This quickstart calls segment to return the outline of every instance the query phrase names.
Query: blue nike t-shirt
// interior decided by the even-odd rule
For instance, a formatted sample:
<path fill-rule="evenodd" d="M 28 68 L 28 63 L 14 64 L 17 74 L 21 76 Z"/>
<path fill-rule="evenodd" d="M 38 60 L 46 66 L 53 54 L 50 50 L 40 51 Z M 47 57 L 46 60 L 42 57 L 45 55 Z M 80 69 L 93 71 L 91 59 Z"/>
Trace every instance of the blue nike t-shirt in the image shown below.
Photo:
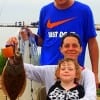
<path fill-rule="evenodd" d="M 63 56 L 60 52 L 59 47 L 60 47 L 61 37 L 69 32 L 76 32 L 80 37 L 81 38 L 83 51 L 79 57 L 79 62 L 81 66 L 84 66 L 85 53 L 87 44 L 89 38 L 97 36 L 96 35 L 96 33 L 94 25 L 93 16 L 90 8 L 86 5 L 77 1 L 75 1 L 73 5 L 70 7 L 66 9 L 61 10 L 56 8 L 54 5 L 54 3 L 51 3 L 45 6 L 41 9 L 39 21 L 38 35 L 42 37 L 43 41 L 43 43 L 41 51 L 40 61 L 40 65 L 52 65 L 57 64 L 60 59 L 64 57 Z"/>

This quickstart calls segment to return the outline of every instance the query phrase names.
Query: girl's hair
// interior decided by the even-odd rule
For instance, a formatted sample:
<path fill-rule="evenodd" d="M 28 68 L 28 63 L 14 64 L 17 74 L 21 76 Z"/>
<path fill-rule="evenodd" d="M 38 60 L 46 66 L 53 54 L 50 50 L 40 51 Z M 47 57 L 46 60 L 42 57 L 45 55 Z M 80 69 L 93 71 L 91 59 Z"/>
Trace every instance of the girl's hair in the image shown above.
<path fill-rule="evenodd" d="M 74 81 L 76 83 L 78 83 L 81 77 L 81 69 L 77 61 L 73 59 L 69 58 L 65 58 L 65 59 L 60 60 L 56 69 L 55 74 L 57 80 L 59 81 L 60 80 L 59 76 L 60 70 L 60 66 L 61 68 L 62 63 L 66 62 L 70 62 L 70 61 L 74 63 L 76 71 L 76 77 Z"/>
<path fill-rule="evenodd" d="M 80 48 L 82 46 L 82 42 L 78 34 L 74 32 L 69 32 L 63 36 L 61 40 L 61 45 L 60 46 L 62 47 L 64 40 L 66 37 L 75 37 L 78 41 L 80 45 Z"/>

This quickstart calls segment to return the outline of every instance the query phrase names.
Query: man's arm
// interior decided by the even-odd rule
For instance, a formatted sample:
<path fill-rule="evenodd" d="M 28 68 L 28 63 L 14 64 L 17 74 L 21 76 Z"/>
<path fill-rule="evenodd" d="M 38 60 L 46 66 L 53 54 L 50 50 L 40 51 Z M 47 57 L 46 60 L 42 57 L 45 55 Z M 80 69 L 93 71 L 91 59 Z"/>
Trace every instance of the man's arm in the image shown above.
<path fill-rule="evenodd" d="M 96 84 L 98 84 L 98 70 L 99 56 L 99 51 L 98 44 L 96 38 L 90 38 L 88 42 L 89 53 L 92 66 L 92 71 L 94 72 L 95 76 Z"/>

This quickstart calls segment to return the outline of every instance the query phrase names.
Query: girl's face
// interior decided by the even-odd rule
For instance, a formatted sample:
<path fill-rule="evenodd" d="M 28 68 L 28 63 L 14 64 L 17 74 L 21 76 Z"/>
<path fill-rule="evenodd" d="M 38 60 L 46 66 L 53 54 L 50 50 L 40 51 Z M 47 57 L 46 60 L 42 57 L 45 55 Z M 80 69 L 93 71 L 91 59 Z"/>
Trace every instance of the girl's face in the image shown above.
<path fill-rule="evenodd" d="M 82 49 L 82 47 L 80 47 L 80 45 L 77 39 L 78 38 L 72 37 L 66 37 L 63 42 L 62 47 L 60 47 L 61 52 L 64 56 L 64 58 L 69 58 L 77 60 L 80 53 L 81 53 Z"/>
<path fill-rule="evenodd" d="M 64 61 L 61 65 L 59 71 L 59 77 L 61 81 L 66 82 L 70 82 L 70 81 L 74 82 L 74 80 L 76 77 L 76 71 L 74 63 L 71 61 L 68 62 Z"/>

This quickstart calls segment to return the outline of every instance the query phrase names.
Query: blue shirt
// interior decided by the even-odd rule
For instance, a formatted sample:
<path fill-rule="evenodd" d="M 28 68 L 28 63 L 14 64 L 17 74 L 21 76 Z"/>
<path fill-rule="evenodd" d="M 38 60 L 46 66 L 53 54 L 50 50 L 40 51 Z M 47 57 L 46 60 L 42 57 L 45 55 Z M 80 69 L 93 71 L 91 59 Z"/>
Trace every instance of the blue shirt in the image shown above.
<path fill-rule="evenodd" d="M 79 60 L 79 64 L 82 66 L 84 66 L 85 53 L 88 40 L 91 38 L 96 36 L 96 32 L 95 30 L 93 16 L 90 8 L 86 5 L 77 1 L 75 1 L 73 5 L 70 7 L 66 9 L 60 10 L 62 9 L 57 9 L 54 5 L 54 3 L 51 3 L 45 6 L 41 9 L 39 21 L 38 35 L 42 37 L 43 41 L 41 52 L 40 61 L 40 65 L 53 65 L 57 64 L 60 59 L 64 57 L 63 56 L 60 52 L 59 47 L 60 47 L 61 37 L 69 32 L 75 32 L 79 35 L 82 42 L 82 46 L 83 50 L 78 60 Z"/>

